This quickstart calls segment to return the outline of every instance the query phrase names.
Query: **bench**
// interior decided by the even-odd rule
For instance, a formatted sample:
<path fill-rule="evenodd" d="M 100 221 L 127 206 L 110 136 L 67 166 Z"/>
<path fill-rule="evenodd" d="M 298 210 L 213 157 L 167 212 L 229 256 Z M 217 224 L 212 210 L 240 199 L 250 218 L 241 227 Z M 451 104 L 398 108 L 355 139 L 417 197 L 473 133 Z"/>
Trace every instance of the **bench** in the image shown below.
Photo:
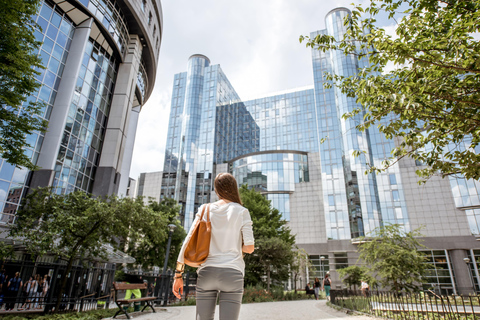
<path fill-rule="evenodd" d="M 147 289 L 148 284 L 146 283 L 129 284 L 121 283 L 114 283 L 115 297 L 115 302 L 119 309 L 113 318 L 115 318 L 118 314 L 123 313 L 126 315 L 127 319 L 131 319 L 130 315 L 127 312 L 127 308 L 124 309 L 122 306 L 124 305 L 128 305 L 133 302 L 140 302 L 144 301 L 146 303 L 144 307 L 141 311 L 142 312 L 148 307 L 150 307 L 154 313 L 156 312 L 153 306 L 152 301 L 156 299 L 156 297 L 145 297 L 129 299 L 119 299 L 118 292 L 120 290 L 130 290 L 141 289 L 139 290 Z"/>

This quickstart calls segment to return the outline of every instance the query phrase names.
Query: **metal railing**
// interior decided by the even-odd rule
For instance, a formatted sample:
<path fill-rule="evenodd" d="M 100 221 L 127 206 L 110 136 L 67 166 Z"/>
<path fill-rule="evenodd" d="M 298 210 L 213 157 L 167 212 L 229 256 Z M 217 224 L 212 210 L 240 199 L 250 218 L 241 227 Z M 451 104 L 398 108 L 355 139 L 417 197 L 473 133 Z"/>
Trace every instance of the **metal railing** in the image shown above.
<path fill-rule="evenodd" d="M 48 296 L 42 297 L 43 296 L 30 297 L 21 295 L 21 296 L 14 297 L 10 296 L 4 297 L 0 305 L 0 316 L 12 313 L 16 313 L 20 312 L 25 313 L 52 313 L 56 305 L 57 299 L 55 298 L 48 299 Z M 62 313 L 75 312 L 79 312 L 114 307 L 112 295 L 108 295 L 97 297 L 95 292 L 84 296 L 73 298 L 63 297 L 60 303 L 58 312 Z"/>
<path fill-rule="evenodd" d="M 455 320 L 466 319 L 480 319 L 480 295 L 460 296 L 441 296 L 431 291 L 416 293 L 402 293 L 377 291 L 364 294 L 360 291 L 340 290 L 331 290 L 331 303 L 337 306 L 348 309 L 370 314 L 379 317 L 391 319 L 430 319 L 434 320 L 443 319 Z"/>

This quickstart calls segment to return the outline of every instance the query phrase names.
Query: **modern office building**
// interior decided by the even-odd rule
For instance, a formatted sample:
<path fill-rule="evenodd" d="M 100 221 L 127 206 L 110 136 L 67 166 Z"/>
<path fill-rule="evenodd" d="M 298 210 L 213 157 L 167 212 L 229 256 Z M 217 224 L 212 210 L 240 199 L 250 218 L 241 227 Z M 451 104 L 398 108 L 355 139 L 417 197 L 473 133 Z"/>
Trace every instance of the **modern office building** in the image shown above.
<path fill-rule="evenodd" d="M 8 224 L 14 221 L 17 208 L 22 198 L 30 188 L 52 186 L 58 194 L 81 190 L 95 195 L 126 194 L 133 148 L 139 112 L 152 93 L 156 76 L 163 25 L 161 0 L 42 0 L 38 13 L 34 18 L 39 26 L 35 31 L 35 38 L 43 43 L 38 53 L 45 68 L 37 78 L 41 86 L 36 93 L 28 97 L 28 101 L 36 101 L 46 103 L 41 116 L 50 123 L 45 133 L 36 132 L 28 136 L 27 140 L 31 146 L 24 151 L 41 170 L 33 172 L 15 167 L 0 158 L 0 231 Z M 84 268 L 81 261 L 76 262 L 72 274 L 72 280 L 78 276 L 78 286 L 99 292 L 112 282 L 115 269 L 111 263 L 134 262 L 127 256 L 120 256 L 112 251 L 109 255 L 109 263 Z M 9 275 L 21 270 L 23 278 L 28 278 L 35 269 L 37 273 L 53 270 L 60 272 L 66 265 L 55 257 L 46 256 L 33 262 L 17 243 L 15 247 L 17 257 L 4 265 Z M 69 283 L 70 291 L 75 287 Z"/>
<path fill-rule="evenodd" d="M 151 201 L 159 202 L 160 200 L 161 187 L 162 183 L 162 178 L 163 172 L 159 172 L 141 173 L 138 180 L 136 194 L 135 192 L 135 197 L 140 196 L 144 197 L 144 203 L 148 204 L 150 200 Z"/>
<path fill-rule="evenodd" d="M 173 197 L 182 204 L 182 219 L 187 229 L 191 224 L 196 210 L 201 204 L 215 200 L 212 180 L 219 172 L 231 172 L 240 184 L 247 184 L 263 193 L 283 215 L 296 237 L 297 245 L 307 251 L 316 270 L 308 275 L 309 280 L 330 270 L 336 287 L 342 285 L 335 270 L 357 263 L 357 238 L 384 224 L 393 223 L 401 225 L 407 231 L 423 227 L 424 243 L 427 253 L 435 267 L 428 276 L 428 286 L 444 293 L 466 293 L 479 290 L 480 242 L 480 183 L 460 177 L 445 179 L 433 176 L 426 185 L 418 186 L 415 171 L 421 164 L 409 159 L 404 159 L 384 172 L 366 175 L 367 162 L 377 164 L 389 156 L 396 141 L 386 139 L 374 126 L 362 133 L 355 129 L 355 124 L 362 117 L 344 120 L 341 115 L 358 107 L 354 99 L 347 97 L 335 88 L 325 89 L 324 71 L 333 72 L 347 76 L 353 75 L 365 62 L 338 52 L 323 53 L 312 49 L 313 75 L 313 86 L 248 101 L 241 100 L 219 66 L 211 64 L 206 56 L 196 54 L 190 57 L 186 72 L 175 74 L 161 192 L 161 198 Z M 310 33 L 312 38 L 321 33 L 341 37 L 345 31 L 342 19 L 349 14 L 349 9 L 339 8 L 328 13 L 325 20 L 326 29 Z M 365 155 L 355 159 L 351 152 L 358 149 L 367 151 Z"/>
<path fill-rule="evenodd" d="M 131 198 L 135 198 L 136 196 L 137 184 L 137 180 L 133 179 L 134 178 L 129 178 L 129 183 L 128 181 L 127 189 L 125 195 L 125 196 Z"/>
<path fill-rule="evenodd" d="M 13 166 L 0 159 L 0 207 L 2 214 L 1 222 L 12 221 L 22 197 L 28 189 L 40 186 L 54 186 L 57 193 L 68 193 L 78 189 L 98 195 L 116 194 L 126 195 L 134 140 L 139 112 L 153 90 L 155 80 L 162 34 L 162 10 L 160 0 L 81 0 L 77 1 L 43 0 L 35 19 L 39 27 L 35 31 L 35 38 L 43 43 L 38 52 L 45 68 L 37 78 L 42 87 L 27 100 L 46 103 L 42 117 L 50 122 L 46 133 L 33 133 L 27 137 L 31 147 L 24 150 L 41 170 L 33 172 Z"/>

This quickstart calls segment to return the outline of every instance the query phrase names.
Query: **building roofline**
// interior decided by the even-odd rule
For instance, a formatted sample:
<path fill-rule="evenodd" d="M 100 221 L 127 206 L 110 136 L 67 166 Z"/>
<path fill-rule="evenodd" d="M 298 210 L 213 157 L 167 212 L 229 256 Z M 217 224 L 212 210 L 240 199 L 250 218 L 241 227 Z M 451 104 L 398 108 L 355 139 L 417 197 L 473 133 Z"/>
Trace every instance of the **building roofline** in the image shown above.
<path fill-rule="evenodd" d="M 325 17 L 326 17 L 332 13 L 336 11 L 346 11 L 350 14 L 351 14 L 351 10 L 345 7 L 340 7 L 333 9 L 328 12 Z"/>
<path fill-rule="evenodd" d="M 194 54 L 190 56 L 189 59 L 189 60 L 195 57 L 203 58 L 207 60 L 209 64 L 211 63 L 210 59 L 206 56 L 202 54 Z"/>
<path fill-rule="evenodd" d="M 296 150 L 268 150 L 264 151 L 259 151 L 246 154 L 239 156 L 228 161 L 226 162 L 231 163 L 240 159 L 250 156 L 265 154 L 285 153 L 290 153 L 297 154 L 308 155 L 309 152 Z"/>

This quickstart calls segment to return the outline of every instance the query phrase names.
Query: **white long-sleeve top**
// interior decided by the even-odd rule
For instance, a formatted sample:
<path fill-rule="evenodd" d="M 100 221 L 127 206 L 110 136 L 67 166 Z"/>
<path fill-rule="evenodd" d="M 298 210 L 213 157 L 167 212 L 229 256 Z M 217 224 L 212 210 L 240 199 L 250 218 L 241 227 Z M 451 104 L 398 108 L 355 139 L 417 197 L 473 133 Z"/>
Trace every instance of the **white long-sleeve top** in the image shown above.
<path fill-rule="evenodd" d="M 230 202 L 225 204 L 220 204 L 213 203 L 210 205 L 211 239 L 208 258 L 205 263 L 198 268 L 197 272 L 203 268 L 209 266 L 224 268 L 232 268 L 238 270 L 244 274 L 245 264 L 242 255 L 242 240 L 244 245 L 254 245 L 254 240 L 252 226 L 252 221 L 248 210 L 239 204 L 234 202 Z M 203 209 L 205 205 L 202 205 L 197 212 L 195 219 L 184 242 L 177 261 L 184 264 L 184 256 L 186 245 L 190 239 L 194 229 L 200 218 Z M 202 220 L 206 221 L 207 212 L 206 209 Z"/>

